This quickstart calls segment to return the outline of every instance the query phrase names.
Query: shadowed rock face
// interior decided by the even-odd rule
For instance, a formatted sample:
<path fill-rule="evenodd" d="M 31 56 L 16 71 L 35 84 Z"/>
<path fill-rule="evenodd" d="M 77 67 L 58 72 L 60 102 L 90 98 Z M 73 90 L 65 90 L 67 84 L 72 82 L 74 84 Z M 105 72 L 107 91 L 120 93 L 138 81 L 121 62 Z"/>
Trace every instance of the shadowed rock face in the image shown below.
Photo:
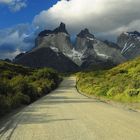
<path fill-rule="evenodd" d="M 125 61 L 125 59 L 121 54 L 121 48 L 115 44 L 108 41 L 104 42 L 98 39 L 86 29 L 82 30 L 77 36 L 75 44 L 75 46 L 73 46 L 70 40 L 70 36 L 67 31 L 64 23 L 61 23 L 59 27 L 53 30 L 45 30 L 40 33 L 36 39 L 36 47 L 29 52 L 21 55 L 17 56 L 14 61 L 15 63 L 22 64 L 26 66 L 35 67 L 33 68 L 40 67 L 51 67 L 59 71 L 63 72 L 67 72 L 76 71 L 82 68 L 83 69 L 100 69 L 112 67 Z"/>
<path fill-rule="evenodd" d="M 94 69 L 99 68 L 99 69 L 113 67 L 115 65 L 119 64 L 124 61 L 125 61 L 125 59 L 121 54 L 119 46 L 111 42 L 107 41 L 104 42 L 94 37 L 88 30 L 89 29 L 84 29 L 86 30 L 82 30 L 77 36 L 76 43 L 76 49 L 77 51 L 82 53 L 82 63 L 81 67 L 85 69 L 90 68 Z"/>
<path fill-rule="evenodd" d="M 45 30 L 41 32 L 40 32 L 38 36 L 41 37 L 48 36 L 49 34 L 53 34 L 64 33 L 68 34 L 67 29 L 66 31 L 66 27 L 64 23 L 61 23 L 60 26 L 52 31 L 50 30 Z"/>
<path fill-rule="evenodd" d="M 110 47 L 117 48 L 115 49 L 121 50 L 121 47 L 117 44 L 113 42 L 111 42 L 107 40 L 105 40 L 104 43 L 108 45 Z"/>
<path fill-rule="evenodd" d="M 53 68 L 59 71 L 60 72 L 74 72 L 79 70 L 79 67 L 73 62 L 68 58 L 60 52 L 55 52 L 50 48 L 45 47 L 47 48 L 43 47 L 45 48 L 39 48 L 30 52 L 26 53 L 26 54 L 21 56 L 18 60 L 15 61 L 15 63 L 25 65 L 23 66 L 28 66 L 33 68 L 37 68 L 48 67 Z"/>
<path fill-rule="evenodd" d="M 37 48 L 46 47 L 54 47 L 58 49 L 60 49 L 58 50 L 66 54 L 70 52 L 73 47 L 71 42 L 70 40 L 70 36 L 67 31 L 65 27 L 65 24 L 63 23 L 61 23 L 60 26 L 52 31 L 50 30 L 46 30 L 41 32 L 36 39 L 36 46 Z"/>
<path fill-rule="evenodd" d="M 94 35 L 90 33 L 88 29 L 86 28 L 80 32 L 77 36 L 78 37 L 83 38 L 87 37 L 92 38 L 94 38 Z"/>
<path fill-rule="evenodd" d="M 140 56 L 140 33 L 136 31 L 132 32 L 129 32 L 123 33 L 118 37 L 117 44 L 120 46 L 122 55 L 128 59 L 132 59 L 136 57 Z"/>

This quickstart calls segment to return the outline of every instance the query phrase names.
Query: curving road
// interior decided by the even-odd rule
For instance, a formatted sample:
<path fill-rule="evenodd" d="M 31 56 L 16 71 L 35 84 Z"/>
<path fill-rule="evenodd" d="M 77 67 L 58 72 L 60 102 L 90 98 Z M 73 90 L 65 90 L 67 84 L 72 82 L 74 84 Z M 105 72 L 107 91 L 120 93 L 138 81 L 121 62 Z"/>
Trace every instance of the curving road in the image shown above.
<path fill-rule="evenodd" d="M 65 79 L 61 84 L 59 88 L 50 94 L 42 98 L 36 102 L 28 106 L 18 113 L 10 117 L 9 118 L 4 125 L 0 124 L 1 125 L 0 130 L 0 140 L 140 140 L 140 113 L 125 109 L 111 106 L 111 105 L 104 103 L 94 99 L 90 99 L 86 97 L 81 95 L 76 91 L 75 84 L 75 77 L 71 77 Z"/>

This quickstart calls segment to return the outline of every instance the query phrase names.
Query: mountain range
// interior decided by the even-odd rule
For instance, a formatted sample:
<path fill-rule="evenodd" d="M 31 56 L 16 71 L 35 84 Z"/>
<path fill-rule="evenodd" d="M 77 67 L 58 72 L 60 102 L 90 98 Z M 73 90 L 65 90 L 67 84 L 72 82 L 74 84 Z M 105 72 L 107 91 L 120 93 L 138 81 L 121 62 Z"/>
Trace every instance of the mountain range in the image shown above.
<path fill-rule="evenodd" d="M 71 43 L 71 37 L 66 28 L 66 25 L 63 23 L 61 23 L 60 26 L 53 30 L 45 30 L 39 33 L 35 41 L 35 47 L 31 50 L 28 52 L 20 54 L 14 59 L 14 63 L 20 64 L 25 66 L 34 67 L 32 68 L 49 67 L 53 68 L 61 72 L 71 72 L 88 69 L 96 70 L 101 69 L 107 69 L 124 62 L 128 60 L 132 59 L 138 56 L 140 56 L 140 33 L 136 31 L 132 32 L 123 33 L 118 37 L 117 42 L 116 44 L 108 41 L 103 41 L 99 39 L 97 39 L 94 35 L 90 33 L 88 29 L 84 29 L 77 34 L 75 43 Z"/>

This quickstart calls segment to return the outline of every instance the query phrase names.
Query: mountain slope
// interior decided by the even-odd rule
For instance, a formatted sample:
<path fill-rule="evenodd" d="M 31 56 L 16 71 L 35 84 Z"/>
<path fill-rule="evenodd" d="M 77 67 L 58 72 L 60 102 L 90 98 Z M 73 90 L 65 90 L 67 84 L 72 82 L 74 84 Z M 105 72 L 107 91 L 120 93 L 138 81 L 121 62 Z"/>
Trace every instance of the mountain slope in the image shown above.
<path fill-rule="evenodd" d="M 96 96 L 106 97 L 107 98 L 119 101 L 128 102 L 140 102 L 140 58 L 137 58 L 137 59 L 127 62 L 116 67 L 110 70 L 105 71 L 87 72 L 82 72 L 78 74 L 78 81 L 77 85 L 79 89 L 80 90 L 88 94 L 92 94 Z"/>
<path fill-rule="evenodd" d="M 25 67 L 18 65 L 14 65 L 16 64 L 9 63 L 5 61 L 0 61 L 0 78 L 8 78 L 13 77 L 17 75 L 21 75 L 19 74 L 24 75 L 30 75 L 32 73 L 33 69 Z"/>
<path fill-rule="evenodd" d="M 48 67 L 53 68 L 60 72 L 74 72 L 79 70 L 79 67 L 67 57 L 60 52 L 56 52 L 51 49 L 52 48 L 46 47 L 41 47 L 43 48 L 38 48 L 27 53 L 21 57 L 17 60 L 16 59 L 15 63 L 24 65 L 25 66 L 34 67 L 32 68 L 37 68 Z"/>

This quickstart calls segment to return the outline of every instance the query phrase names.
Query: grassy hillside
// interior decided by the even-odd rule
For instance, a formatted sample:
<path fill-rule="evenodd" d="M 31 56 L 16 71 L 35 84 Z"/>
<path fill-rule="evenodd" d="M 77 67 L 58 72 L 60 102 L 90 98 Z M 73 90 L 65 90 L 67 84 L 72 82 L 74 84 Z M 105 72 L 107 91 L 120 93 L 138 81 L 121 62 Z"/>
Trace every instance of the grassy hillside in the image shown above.
<path fill-rule="evenodd" d="M 61 79 L 57 72 L 51 69 L 46 68 L 37 70 L 35 70 L 28 68 L 20 66 L 2 61 L 0 61 L 0 115 L 3 115 L 8 112 L 22 105 L 26 105 L 31 103 L 36 100 L 40 97 L 48 93 L 52 90 L 57 87 L 57 86 L 61 80 Z"/>
<path fill-rule="evenodd" d="M 137 59 L 127 62 L 116 67 L 110 70 L 103 71 L 89 72 L 82 72 L 77 74 L 77 86 L 79 90 L 85 93 L 92 95 L 99 96 L 118 101 L 125 102 L 140 102 L 140 58 L 137 58 Z"/>

